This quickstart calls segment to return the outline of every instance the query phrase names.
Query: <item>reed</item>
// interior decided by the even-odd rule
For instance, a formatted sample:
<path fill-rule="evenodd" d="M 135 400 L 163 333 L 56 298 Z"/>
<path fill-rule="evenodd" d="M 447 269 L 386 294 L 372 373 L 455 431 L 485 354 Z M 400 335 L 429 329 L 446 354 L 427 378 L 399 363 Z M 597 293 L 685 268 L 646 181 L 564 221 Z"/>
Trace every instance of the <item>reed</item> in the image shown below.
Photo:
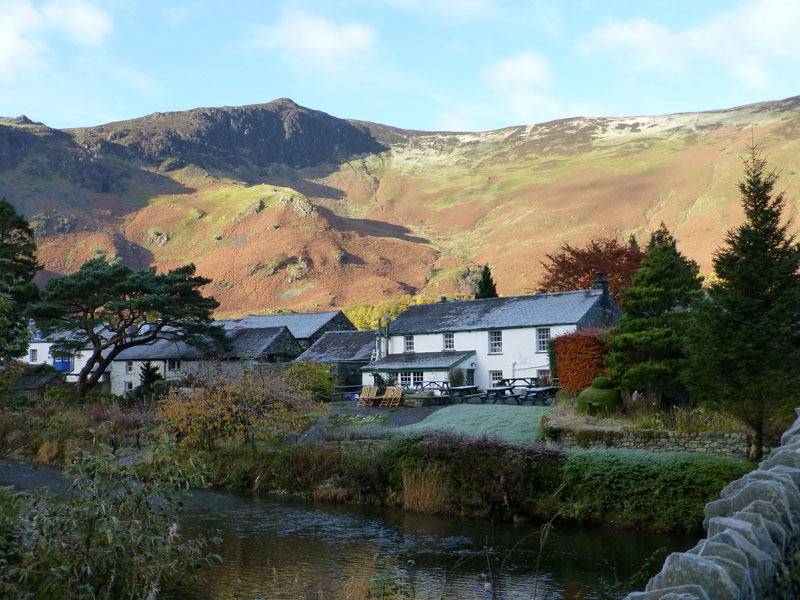
<path fill-rule="evenodd" d="M 452 512 L 452 508 L 450 500 L 450 487 L 444 475 L 439 467 L 430 464 L 418 469 L 404 471 L 402 476 L 403 488 L 403 505 L 405 510 L 426 514 L 448 514 Z"/>

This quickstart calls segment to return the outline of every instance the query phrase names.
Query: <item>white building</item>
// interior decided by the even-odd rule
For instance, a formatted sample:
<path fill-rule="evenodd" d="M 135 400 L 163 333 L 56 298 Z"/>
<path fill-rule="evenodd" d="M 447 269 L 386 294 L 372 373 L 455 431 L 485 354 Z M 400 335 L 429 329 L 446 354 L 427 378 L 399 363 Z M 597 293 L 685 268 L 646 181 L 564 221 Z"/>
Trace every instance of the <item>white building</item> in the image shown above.
<path fill-rule="evenodd" d="M 70 335 L 62 332 L 56 332 L 46 336 L 40 331 L 33 328 L 32 337 L 28 347 L 28 353 L 19 360 L 32 365 L 51 364 L 60 374 L 64 375 L 66 382 L 77 382 L 79 373 L 85 366 L 91 354 L 91 350 L 86 348 L 82 350 L 73 351 L 68 354 L 59 352 L 65 339 Z"/>
<path fill-rule="evenodd" d="M 579 329 L 612 327 L 623 313 L 608 293 L 608 283 L 600 278 L 590 290 L 475 300 L 460 300 L 424 305 L 412 305 L 389 325 L 388 339 L 379 353 L 383 356 L 361 369 L 364 386 L 373 384 L 373 372 L 392 376 L 399 385 L 413 387 L 432 381 L 448 381 L 450 368 L 462 368 L 467 383 L 485 389 L 505 379 L 541 377 L 550 374 L 548 344 L 550 339 Z"/>

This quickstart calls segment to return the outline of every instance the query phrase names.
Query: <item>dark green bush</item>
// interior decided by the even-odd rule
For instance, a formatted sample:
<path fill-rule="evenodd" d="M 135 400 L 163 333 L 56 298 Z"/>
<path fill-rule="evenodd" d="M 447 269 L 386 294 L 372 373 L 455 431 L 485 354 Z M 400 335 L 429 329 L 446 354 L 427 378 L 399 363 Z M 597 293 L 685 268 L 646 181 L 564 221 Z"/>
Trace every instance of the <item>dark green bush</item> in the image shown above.
<path fill-rule="evenodd" d="M 583 412 L 592 415 L 607 415 L 616 411 L 622 404 L 621 396 L 619 390 L 615 389 L 599 389 L 594 387 L 590 387 L 582 391 L 578 396 L 578 409 Z"/>
<path fill-rule="evenodd" d="M 704 505 L 717 498 L 721 489 L 753 468 L 751 464 L 745 461 L 692 453 L 655 453 L 643 451 L 601 450 L 568 451 L 563 470 L 565 484 L 564 499 L 574 507 L 566 516 L 581 521 L 617 521 L 623 523 L 643 524 L 657 530 L 677 530 L 696 531 L 702 523 Z"/>
<path fill-rule="evenodd" d="M 613 389 L 614 387 L 609 377 L 602 376 L 594 378 L 591 384 L 591 388 L 598 389 Z"/>

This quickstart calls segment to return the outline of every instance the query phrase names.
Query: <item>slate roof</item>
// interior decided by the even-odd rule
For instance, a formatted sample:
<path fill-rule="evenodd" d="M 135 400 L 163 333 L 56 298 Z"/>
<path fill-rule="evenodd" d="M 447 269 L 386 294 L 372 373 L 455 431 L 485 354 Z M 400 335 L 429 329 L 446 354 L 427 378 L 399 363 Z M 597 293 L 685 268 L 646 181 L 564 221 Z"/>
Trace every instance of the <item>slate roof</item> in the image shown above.
<path fill-rule="evenodd" d="M 264 327 L 260 328 L 236 329 L 227 331 L 228 337 L 232 339 L 232 346 L 226 355 L 227 358 L 257 357 L 269 350 L 270 346 L 278 340 L 282 333 L 289 330 L 285 327 Z M 185 342 L 178 342 L 162 339 L 149 344 L 140 345 L 128 349 L 120 353 L 114 360 L 150 360 L 181 359 L 188 360 L 204 358 L 207 354 L 205 350 L 190 345 Z"/>
<path fill-rule="evenodd" d="M 449 351 L 436 352 L 404 353 L 388 355 L 362 368 L 361 371 L 370 371 L 377 370 L 381 371 L 432 370 L 448 370 L 470 357 L 475 355 L 474 351 L 457 352 Z"/>
<path fill-rule="evenodd" d="M 365 331 L 333 331 L 325 333 L 300 356 L 295 360 L 305 362 L 321 363 L 368 362 L 371 358 L 372 352 L 375 347 L 375 337 L 376 331 L 371 330 Z"/>
<path fill-rule="evenodd" d="M 602 290 L 582 290 L 567 292 L 472 300 L 462 300 L 410 306 L 390 323 L 390 335 L 502 329 L 577 323 L 602 297 Z"/>
<path fill-rule="evenodd" d="M 342 312 L 340 310 L 314 313 L 292 313 L 269 315 L 249 315 L 241 319 L 232 319 L 219 321 L 226 329 L 241 328 L 250 328 L 287 327 L 296 339 L 306 339 L 310 338 L 330 321 Z"/>

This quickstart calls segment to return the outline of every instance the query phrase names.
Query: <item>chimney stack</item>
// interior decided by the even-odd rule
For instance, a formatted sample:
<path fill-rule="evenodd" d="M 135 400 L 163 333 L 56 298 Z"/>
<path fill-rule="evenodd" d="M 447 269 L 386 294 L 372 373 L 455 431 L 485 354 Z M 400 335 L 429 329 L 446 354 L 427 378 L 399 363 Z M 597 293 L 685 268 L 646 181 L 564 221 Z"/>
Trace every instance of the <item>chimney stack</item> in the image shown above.
<path fill-rule="evenodd" d="M 596 274 L 597 279 L 591 283 L 591 290 L 599 290 L 603 291 L 604 295 L 607 295 L 609 291 L 609 284 L 605 277 L 605 273 L 602 271 L 597 271 Z"/>

